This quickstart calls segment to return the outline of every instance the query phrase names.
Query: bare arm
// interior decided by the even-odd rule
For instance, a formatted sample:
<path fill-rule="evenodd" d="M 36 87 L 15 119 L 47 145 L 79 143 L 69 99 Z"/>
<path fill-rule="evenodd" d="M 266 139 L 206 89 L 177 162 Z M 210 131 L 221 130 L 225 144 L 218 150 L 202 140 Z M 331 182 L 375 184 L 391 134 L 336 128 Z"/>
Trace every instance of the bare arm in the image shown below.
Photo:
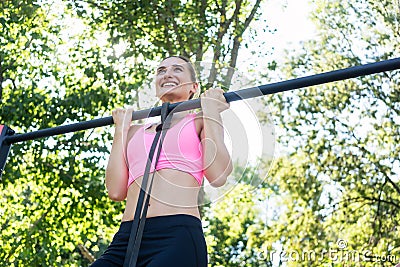
<path fill-rule="evenodd" d="M 217 187 L 224 185 L 226 182 L 227 178 L 232 171 L 232 163 L 230 155 L 224 143 L 224 131 L 220 112 L 228 108 L 229 106 L 222 94 L 222 89 L 211 89 L 202 94 L 203 127 L 201 133 L 201 137 L 203 149 L 203 157 L 205 169 L 205 176 L 212 186 Z"/>
<path fill-rule="evenodd" d="M 129 136 L 131 136 L 131 132 L 133 131 L 134 127 L 130 126 L 131 118 L 129 115 L 133 113 L 131 109 L 125 110 L 121 109 L 113 110 L 113 117 L 115 124 L 115 129 L 113 143 L 106 170 L 106 186 L 108 193 L 109 198 L 115 201 L 121 201 L 125 199 L 127 195 L 128 171 L 128 167 L 126 161 L 126 148 L 128 141 Z"/>

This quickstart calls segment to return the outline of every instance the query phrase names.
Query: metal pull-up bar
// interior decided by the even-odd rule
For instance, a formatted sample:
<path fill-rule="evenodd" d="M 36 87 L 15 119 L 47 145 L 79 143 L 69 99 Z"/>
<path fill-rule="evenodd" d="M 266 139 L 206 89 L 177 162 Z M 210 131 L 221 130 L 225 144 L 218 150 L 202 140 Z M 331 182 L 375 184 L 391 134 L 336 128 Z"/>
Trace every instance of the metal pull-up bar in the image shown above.
<path fill-rule="evenodd" d="M 362 65 L 347 68 L 294 79 L 243 89 L 237 91 L 224 93 L 227 102 L 229 102 L 251 98 L 317 85 L 342 80 L 373 74 L 400 69 L 400 58 L 393 59 Z M 8 154 L 12 144 L 19 142 L 73 132 L 110 125 L 114 124 L 112 116 L 98 119 L 44 129 L 28 133 L 19 134 L 15 134 L 11 129 L 6 126 L 0 126 L 0 179 L 5 165 Z M 201 108 L 201 104 L 200 99 L 193 99 L 191 100 L 175 103 L 169 105 L 170 112 L 177 112 Z M 161 105 L 150 109 L 134 111 L 132 115 L 132 120 L 137 120 L 160 115 L 161 111 Z"/>

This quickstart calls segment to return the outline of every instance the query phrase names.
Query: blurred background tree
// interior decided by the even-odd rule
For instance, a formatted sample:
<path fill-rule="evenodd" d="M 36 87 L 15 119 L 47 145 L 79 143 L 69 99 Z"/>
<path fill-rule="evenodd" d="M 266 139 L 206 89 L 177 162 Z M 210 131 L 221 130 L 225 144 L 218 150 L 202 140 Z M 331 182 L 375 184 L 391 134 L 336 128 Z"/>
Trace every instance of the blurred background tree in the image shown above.
<path fill-rule="evenodd" d="M 400 71 L 395 71 L 275 95 L 270 98 L 278 113 L 273 118 L 282 131 L 278 141 L 288 151 L 276 163 L 267 181 L 279 188 L 275 197 L 281 210 L 272 225 L 274 232 L 269 234 L 269 242 L 283 247 L 285 251 L 315 251 L 320 256 L 324 251 L 337 250 L 337 260 L 327 255 L 318 261 L 306 258 L 296 262 L 288 262 L 287 266 L 341 266 L 345 261 L 354 266 L 392 266 L 399 261 L 400 241 L 399 237 L 400 201 L 400 142 Z M 304 43 L 300 54 L 288 51 L 287 63 L 280 69 L 287 79 L 393 58 L 399 55 L 400 47 L 400 7 L 397 1 L 328 1 L 311 1 L 314 7 L 312 17 L 318 32 L 316 39 Z M 340 262 L 340 253 L 357 251 L 360 257 L 359 262 L 351 257 Z"/>
<path fill-rule="evenodd" d="M 254 1 L 73 1 L 52 1 L 1 1 L 0 6 L 0 94 L 1 98 L 0 123 L 7 125 L 19 133 L 102 117 L 109 114 L 113 108 L 127 104 L 140 108 L 139 97 L 143 84 L 153 72 L 155 63 L 167 55 L 180 54 L 190 57 L 194 61 L 201 61 L 206 58 L 212 63 L 210 75 L 202 83 L 212 85 L 218 78 L 217 72 L 223 67 L 234 69 L 242 37 L 252 21 L 258 20 L 260 0 Z M 103 252 L 118 227 L 124 204 L 108 200 L 104 184 L 104 167 L 109 151 L 112 136 L 108 128 L 103 128 L 15 144 L 12 148 L 0 186 L 0 210 L 1 214 L 0 266 L 86 266 Z M 231 72 L 224 76 L 224 82 L 230 84 Z"/>
<path fill-rule="evenodd" d="M 203 220 L 209 252 L 210 266 L 342 266 L 343 262 L 323 254 L 330 250 L 365 253 L 371 256 L 399 255 L 400 161 L 399 72 L 392 72 L 279 94 L 265 98 L 265 103 L 275 111 L 272 117 L 278 130 L 280 151 L 267 177 L 260 176 L 260 171 L 270 169 L 268 160 L 256 170 L 237 165 L 231 179 L 235 186 L 219 200 L 203 208 Z M 112 109 L 128 104 L 141 109 L 144 102 L 141 96 L 157 62 L 166 55 L 183 54 L 197 62 L 210 61 L 208 75 L 201 77 L 202 91 L 217 82 L 229 89 L 243 43 L 258 47 L 259 43 L 244 42 L 246 32 L 253 39 L 258 32 L 250 27 L 261 21 L 261 12 L 268 17 L 268 10 L 260 10 L 261 1 L 60 1 L 9 1 L 0 2 L 0 122 L 21 133 L 106 116 Z M 112 136 L 109 127 L 16 144 L 12 148 L 0 186 L 0 266 L 86 266 L 103 252 L 118 227 L 125 204 L 109 201 L 104 184 L 104 166 L 109 152 Z M 387 59 L 398 56 L 399 46 L 399 4 L 395 1 L 315 1 L 309 3 L 315 8 L 311 15 L 319 33 L 315 39 L 304 42 L 300 51 L 288 50 L 283 65 L 263 57 L 256 70 L 264 76 L 255 78 L 255 84 L 270 80 L 271 73 L 277 73 L 286 79 Z M 347 264 L 357 266 L 393 266 L 393 257 L 377 263 L 378 258 L 367 258 L 361 255 L 359 263 L 348 259 Z M 290 260 L 285 252 L 308 252 L 315 252 L 315 257 Z M 258 115 L 262 122 L 269 123 L 265 112 Z"/>

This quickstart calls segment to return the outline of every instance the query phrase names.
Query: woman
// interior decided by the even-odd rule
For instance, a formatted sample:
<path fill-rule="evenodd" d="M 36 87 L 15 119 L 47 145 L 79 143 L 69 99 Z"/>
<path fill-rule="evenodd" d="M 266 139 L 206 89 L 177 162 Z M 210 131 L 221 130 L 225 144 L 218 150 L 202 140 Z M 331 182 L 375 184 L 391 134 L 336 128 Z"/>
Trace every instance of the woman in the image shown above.
<path fill-rule="evenodd" d="M 229 107 L 221 89 L 210 89 L 200 95 L 202 111 L 196 114 L 188 111 L 173 114 L 170 127 L 163 142 L 163 149 L 155 171 L 155 176 L 146 218 L 146 222 L 139 252 L 137 266 L 157 267 L 168 266 L 181 267 L 207 266 L 207 252 L 197 203 L 198 195 L 204 176 L 213 187 L 223 186 L 232 170 L 231 158 L 224 143 L 222 122 L 220 113 Z M 157 124 L 131 125 L 131 117 L 132 109 L 118 109 L 113 111 L 115 130 L 114 138 L 106 173 L 106 185 L 109 197 L 117 202 L 126 199 L 126 206 L 120 227 L 108 249 L 92 266 L 122 266 L 124 261 L 131 228 L 149 149 Z M 156 95 L 163 102 L 175 103 L 191 99 L 198 89 L 195 71 L 189 60 L 180 56 L 174 56 L 163 59 L 156 71 Z"/>

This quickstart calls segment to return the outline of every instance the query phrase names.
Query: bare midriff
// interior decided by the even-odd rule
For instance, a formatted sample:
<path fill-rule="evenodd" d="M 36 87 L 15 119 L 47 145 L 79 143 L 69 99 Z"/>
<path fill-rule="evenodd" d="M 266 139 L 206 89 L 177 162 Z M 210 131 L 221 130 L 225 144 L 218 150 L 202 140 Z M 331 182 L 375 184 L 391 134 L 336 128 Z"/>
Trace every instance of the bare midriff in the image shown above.
<path fill-rule="evenodd" d="M 146 218 L 159 216 L 179 214 L 185 214 L 194 216 L 200 218 L 198 207 L 198 195 L 200 188 L 199 184 L 193 176 L 187 173 L 173 169 L 162 169 L 155 172 L 147 214 Z M 126 221 L 133 220 L 135 212 L 143 176 L 141 176 L 132 183 L 128 190 L 125 210 L 121 221 Z M 151 179 L 152 172 L 149 177 Z"/>

